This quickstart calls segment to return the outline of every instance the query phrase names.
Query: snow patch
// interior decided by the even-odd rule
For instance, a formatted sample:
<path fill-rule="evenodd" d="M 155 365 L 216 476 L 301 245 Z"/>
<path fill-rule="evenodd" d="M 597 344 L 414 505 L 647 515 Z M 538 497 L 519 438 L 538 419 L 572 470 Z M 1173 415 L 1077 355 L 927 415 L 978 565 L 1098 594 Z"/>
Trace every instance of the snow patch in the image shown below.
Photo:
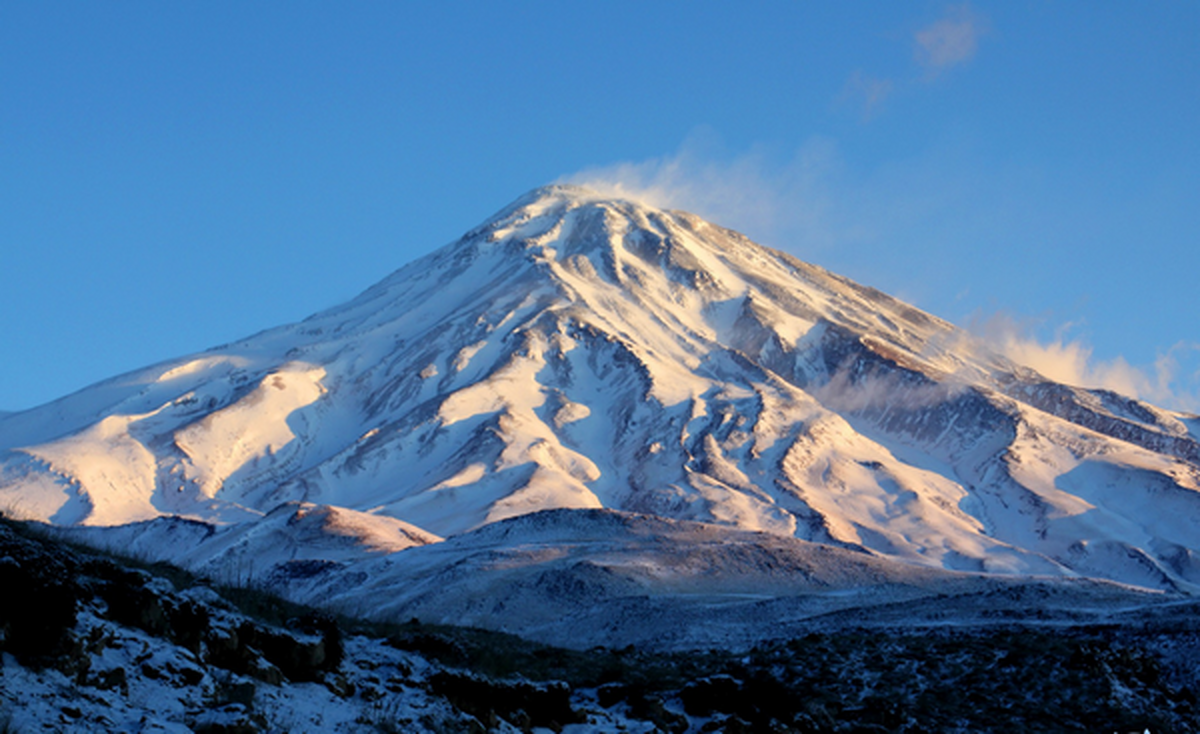
<path fill-rule="evenodd" d="M 211 414 L 175 433 L 175 443 L 187 457 L 189 478 L 197 483 L 202 496 L 213 498 L 234 473 L 255 460 L 269 458 L 286 448 L 298 438 L 291 423 L 296 412 L 314 403 L 327 392 L 320 381 L 327 375 L 323 367 L 299 363 L 289 363 L 267 376 L 247 395 L 232 405 Z"/>

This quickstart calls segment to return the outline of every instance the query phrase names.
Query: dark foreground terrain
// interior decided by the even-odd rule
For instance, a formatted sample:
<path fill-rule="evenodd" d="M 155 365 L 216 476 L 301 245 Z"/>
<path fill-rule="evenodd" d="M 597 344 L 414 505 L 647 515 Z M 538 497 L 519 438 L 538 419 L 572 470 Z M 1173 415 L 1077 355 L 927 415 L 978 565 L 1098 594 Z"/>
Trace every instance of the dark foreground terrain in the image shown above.
<path fill-rule="evenodd" d="M 334 731 L 529 732 L 539 728 L 560 732 L 1014 732 L 1200 732 L 1200 607 L 1184 604 L 1103 626 L 845 627 L 780 640 L 740 653 L 704 651 L 652 655 L 632 648 L 567 651 L 496 633 L 419 624 L 369 625 L 322 615 L 251 590 L 214 587 L 175 569 L 102 556 L 47 540 L 32 527 L 0 523 L 0 731 Z"/>

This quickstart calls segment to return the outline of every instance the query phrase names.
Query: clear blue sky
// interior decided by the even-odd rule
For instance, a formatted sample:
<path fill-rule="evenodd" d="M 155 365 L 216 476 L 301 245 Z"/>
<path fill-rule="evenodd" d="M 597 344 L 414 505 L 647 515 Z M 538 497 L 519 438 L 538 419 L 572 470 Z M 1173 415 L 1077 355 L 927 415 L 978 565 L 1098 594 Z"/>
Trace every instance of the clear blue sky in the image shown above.
<path fill-rule="evenodd" d="M 347 299 L 401 265 L 450 241 L 530 188 L 580 173 L 658 189 L 676 203 L 964 325 L 1002 313 L 1077 357 L 1092 349 L 1090 371 L 1121 357 L 1150 376 L 1156 358 L 1172 349 L 1179 361 L 1170 390 L 1184 401 L 1198 391 L 1200 308 L 1200 3 L 1007 1 L 960 4 L 936 2 L 158 3 L 6 2 L 0 12 L 0 409 L 26 409 L 121 372 L 203 349 L 305 316 Z"/>

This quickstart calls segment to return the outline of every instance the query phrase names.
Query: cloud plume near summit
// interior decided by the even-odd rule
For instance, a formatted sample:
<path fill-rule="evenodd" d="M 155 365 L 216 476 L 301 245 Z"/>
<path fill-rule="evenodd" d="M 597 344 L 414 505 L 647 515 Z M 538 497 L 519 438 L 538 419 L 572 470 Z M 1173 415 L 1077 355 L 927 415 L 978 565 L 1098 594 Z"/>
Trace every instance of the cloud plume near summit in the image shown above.
<path fill-rule="evenodd" d="M 1036 322 L 1019 319 L 1009 313 L 999 312 L 990 316 L 974 318 L 968 328 L 988 346 L 1017 363 L 1031 368 L 1053 381 L 1089 388 L 1107 389 L 1125 395 L 1151 401 L 1169 408 L 1200 413 L 1200 372 L 1189 375 L 1183 366 L 1200 351 L 1200 344 L 1181 341 L 1158 355 L 1153 365 L 1148 368 L 1133 366 L 1121 355 L 1107 360 L 1096 358 L 1093 348 L 1082 338 L 1067 338 L 1073 324 L 1060 325 L 1049 340 L 1039 339 L 1035 334 Z"/>
<path fill-rule="evenodd" d="M 827 139 L 812 137 L 785 163 L 776 163 L 777 157 L 761 145 L 737 155 L 727 155 L 714 132 L 701 128 L 689 136 L 675 153 L 642 161 L 625 161 L 587 169 L 562 177 L 561 181 L 586 186 L 602 194 L 630 199 L 646 205 L 692 212 L 766 243 L 801 242 L 807 248 L 828 246 L 837 240 L 829 189 L 839 163 L 835 142 Z"/>

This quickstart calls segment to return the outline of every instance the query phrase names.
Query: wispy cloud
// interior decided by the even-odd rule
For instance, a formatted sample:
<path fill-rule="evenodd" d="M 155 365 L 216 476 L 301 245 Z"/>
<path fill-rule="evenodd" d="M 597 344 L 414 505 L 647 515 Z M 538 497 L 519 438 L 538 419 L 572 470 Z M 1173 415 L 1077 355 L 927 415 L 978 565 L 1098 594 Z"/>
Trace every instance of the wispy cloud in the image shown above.
<path fill-rule="evenodd" d="M 1190 375 L 1181 370 L 1181 360 L 1200 351 L 1200 344 L 1180 342 L 1158 356 L 1153 365 L 1142 368 L 1131 365 L 1122 355 L 1109 360 L 1097 359 L 1091 346 L 1082 338 L 1069 339 L 1067 335 L 1075 326 L 1069 323 L 1058 327 L 1050 339 L 1040 339 L 1034 334 L 1039 324 L 1036 320 L 1020 320 L 1007 313 L 998 313 L 986 318 L 976 318 L 968 327 L 989 347 L 1017 363 L 1031 368 L 1053 381 L 1081 387 L 1107 389 L 1169 408 L 1188 411 L 1200 411 L 1200 372 Z"/>
<path fill-rule="evenodd" d="M 661 157 L 588 168 L 558 179 L 659 207 L 687 210 L 723 226 L 733 228 L 763 244 L 783 249 L 801 257 L 813 258 L 836 249 L 844 252 L 899 242 L 907 231 L 920 231 L 925 239 L 938 235 L 930 227 L 948 222 L 963 207 L 964 198 L 981 196 L 974 180 L 961 174 L 965 153 L 953 146 L 932 149 L 915 158 L 890 161 L 874 167 L 855 167 L 845 159 L 835 138 L 812 136 L 791 152 L 761 146 L 731 153 L 712 130 L 702 127 L 689 136 L 676 152 Z"/>
<path fill-rule="evenodd" d="M 892 93 L 895 87 L 895 83 L 889 79 L 870 76 L 860 70 L 854 72 L 846 84 L 838 102 L 850 101 L 861 108 L 864 118 L 870 119 L 879 111 L 883 103 Z"/>
<path fill-rule="evenodd" d="M 851 73 L 837 101 L 838 105 L 851 102 L 862 111 L 864 119 L 870 119 L 878 113 L 886 100 L 909 89 L 930 83 L 952 68 L 963 65 L 972 59 L 978 51 L 980 38 L 985 34 L 989 26 L 987 19 L 974 11 L 967 3 L 947 7 L 937 20 L 906 35 L 913 48 L 912 61 L 916 67 L 892 69 L 889 74 L 870 74 L 860 69 Z"/>
<path fill-rule="evenodd" d="M 726 152 L 714 132 L 702 128 L 692 134 L 674 154 L 639 162 L 622 162 L 606 166 L 591 168 L 563 177 L 562 181 L 587 186 L 596 190 L 660 207 L 686 210 L 770 244 L 781 246 L 781 239 L 815 248 L 829 245 L 836 239 L 831 210 L 833 203 L 829 184 L 841 163 L 836 146 L 830 139 L 812 138 L 790 157 L 778 156 L 761 147 L 733 155 Z"/>
<path fill-rule="evenodd" d="M 874 369 L 864 374 L 859 374 L 849 359 L 839 367 L 825 384 L 808 388 L 812 396 L 825 406 L 835 410 L 853 412 L 889 409 L 916 410 L 942 403 L 958 394 L 965 389 L 965 385 L 952 379 L 942 383 L 932 383 L 924 381 L 906 380 L 901 372 L 882 372 Z"/>
<path fill-rule="evenodd" d="M 932 24 L 915 32 L 913 38 L 915 46 L 915 60 L 926 69 L 931 78 L 951 68 L 969 61 L 977 51 L 979 37 L 987 26 L 981 17 L 972 12 L 967 4 L 949 8 L 947 14 Z"/>

